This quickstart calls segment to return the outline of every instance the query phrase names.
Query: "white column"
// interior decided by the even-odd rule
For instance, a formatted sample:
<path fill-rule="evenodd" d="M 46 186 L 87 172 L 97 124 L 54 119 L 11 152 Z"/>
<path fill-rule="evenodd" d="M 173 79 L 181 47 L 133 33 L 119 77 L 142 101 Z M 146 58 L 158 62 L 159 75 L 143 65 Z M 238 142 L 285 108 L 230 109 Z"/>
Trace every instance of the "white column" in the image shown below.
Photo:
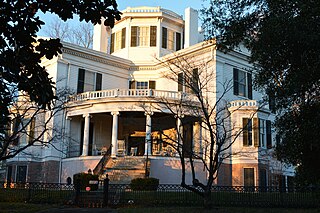
<path fill-rule="evenodd" d="M 151 132 L 152 133 L 151 125 L 152 125 L 151 115 L 153 115 L 153 113 L 151 112 L 147 112 L 145 113 L 146 117 L 146 129 L 145 146 L 145 151 L 144 155 L 150 155 L 152 154 L 151 150 L 152 142 Z"/>
<path fill-rule="evenodd" d="M 119 112 L 117 111 L 115 112 L 111 112 L 112 117 L 113 115 L 112 126 L 112 134 L 111 147 L 112 145 L 111 153 L 111 157 L 114 158 L 116 157 L 118 148 L 118 118 Z"/>
<path fill-rule="evenodd" d="M 201 123 L 199 122 L 195 122 L 194 127 L 194 144 L 193 146 L 194 150 L 198 156 L 202 157 L 202 152 L 203 154 L 202 147 L 202 136 Z"/>
<path fill-rule="evenodd" d="M 82 156 L 88 156 L 89 146 L 89 136 L 90 120 L 90 114 L 88 113 L 89 114 L 84 114 L 83 116 L 85 119 L 84 127 L 83 140 L 83 145 Z"/>
<path fill-rule="evenodd" d="M 182 115 L 181 116 L 177 116 L 177 147 L 180 152 L 182 152 L 183 138 L 182 139 L 183 135 L 183 127 L 181 119 L 185 116 Z"/>
<path fill-rule="evenodd" d="M 64 146 L 63 150 L 67 150 L 67 152 L 66 151 L 64 155 L 66 158 L 69 153 L 68 152 L 70 150 L 70 146 L 71 132 L 71 122 L 72 118 L 68 116 L 66 116 L 65 121 L 65 125 L 64 140 L 65 142 L 63 146 Z"/>

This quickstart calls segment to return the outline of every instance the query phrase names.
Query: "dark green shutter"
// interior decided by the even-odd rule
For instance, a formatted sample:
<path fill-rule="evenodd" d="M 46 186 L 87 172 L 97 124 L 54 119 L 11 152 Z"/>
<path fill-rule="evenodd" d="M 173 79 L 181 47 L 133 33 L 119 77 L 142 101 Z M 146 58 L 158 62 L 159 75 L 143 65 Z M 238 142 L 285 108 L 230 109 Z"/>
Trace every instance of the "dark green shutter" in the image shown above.
<path fill-rule="evenodd" d="M 96 82 L 95 89 L 96 91 L 100 91 L 102 87 L 102 74 L 98 73 L 96 73 Z"/>
<path fill-rule="evenodd" d="M 253 129 L 254 141 L 254 145 L 255 147 L 259 147 L 259 119 L 257 118 L 253 118 Z"/>
<path fill-rule="evenodd" d="M 79 67 L 78 74 L 78 82 L 77 89 L 77 93 L 83 93 L 84 89 L 84 84 L 85 74 L 85 70 L 80 68 Z"/>
<path fill-rule="evenodd" d="M 252 99 L 253 95 L 252 97 L 252 74 L 251 73 L 247 73 L 247 79 L 248 83 L 247 81 L 248 87 L 248 98 L 251 99 Z"/>
<path fill-rule="evenodd" d="M 156 89 L 156 81 L 149 81 L 149 89 Z"/>
<path fill-rule="evenodd" d="M 137 33 L 138 27 L 136 26 L 132 26 L 131 29 L 131 47 L 136 47 L 137 45 Z"/>
<path fill-rule="evenodd" d="M 110 54 L 114 52 L 115 40 L 115 33 L 112 33 L 111 36 L 110 50 Z"/>
<path fill-rule="evenodd" d="M 178 91 L 183 91 L 183 83 L 184 85 L 183 77 L 183 73 L 179 73 L 178 76 Z"/>
<path fill-rule="evenodd" d="M 268 149 L 272 148 L 272 137 L 271 126 L 271 122 L 270 120 L 266 120 L 266 132 L 267 144 L 267 148 L 270 148 Z"/>
<path fill-rule="evenodd" d="M 242 132 L 243 130 L 243 146 L 247 146 L 249 145 L 248 138 L 248 123 L 249 119 L 247 118 L 243 118 L 243 122 L 242 124 L 243 128 Z"/>
<path fill-rule="evenodd" d="M 239 79 L 238 75 L 240 74 L 238 72 L 239 70 L 235 68 L 233 70 L 233 91 L 234 95 L 239 95 Z"/>
<path fill-rule="evenodd" d="M 157 27 L 155 26 L 151 26 L 150 29 L 150 46 L 156 46 L 157 31 Z"/>
<path fill-rule="evenodd" d="M 167 28 L 163 27 L 162 28 L 162 48 L 167 48 Z"/>
<path fill-rule="evenodd" d="M 121 49 L 124 48 L 125 48 L 126 38 L 126 28 L 123 28 L 121 34 Z"/>
<path fill-rule="evenodd" d="M 181 34 L 177 32 L 176 35 L 176 51 L 180 50 L 181 48 Z"/>
<path fill-rule="evenodd" d="M 129 89 L 135 89 L 135 81 L 129 81 Z"/>

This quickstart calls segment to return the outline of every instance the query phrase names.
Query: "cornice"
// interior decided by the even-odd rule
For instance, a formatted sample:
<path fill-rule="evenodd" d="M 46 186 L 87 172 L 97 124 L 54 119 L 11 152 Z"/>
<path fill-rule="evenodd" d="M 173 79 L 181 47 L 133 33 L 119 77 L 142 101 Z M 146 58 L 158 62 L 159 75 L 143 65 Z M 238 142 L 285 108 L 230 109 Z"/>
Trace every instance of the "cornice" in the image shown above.
<path fill-rule="evenodd" d="M 114 56 L 108 54 L 85 48 L 79 46 L 66 43 L 63 43 L 62 53 L 63 51 L 63 53 L 83 58 L 100 63 L 120 68 L 124 69 L 129 70 L 133 63 L 129 60 Z"/>

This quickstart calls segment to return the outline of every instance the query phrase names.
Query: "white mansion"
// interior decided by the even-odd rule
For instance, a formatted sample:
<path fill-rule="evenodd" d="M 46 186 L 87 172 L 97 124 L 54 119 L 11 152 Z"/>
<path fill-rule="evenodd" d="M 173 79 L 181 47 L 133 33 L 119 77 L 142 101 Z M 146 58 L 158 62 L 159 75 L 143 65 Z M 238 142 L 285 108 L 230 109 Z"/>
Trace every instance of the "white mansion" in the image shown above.
<path fill-rule="evenodd" d="M 180 159 L 175 149 L 164 138 L 164 134 L 176 137 L 180 120 L 165 108 L 153 107 L 162 100 L 178 101 L 187 94 L 191 97 L 190 90 L 183 85 L 183 76 L 177 75 L 177 82 L 164 74 L 168 69 L 163 62 L 181 58 L 187 59 L 191 69 L 206 69 L 206 72 L 211 72 L 210 85 L 215 94 L 207 97 L 214 104 L 223 92 L 219 82 L 231 82 L 232 87 L 223 97 L 232 112 L 231 123 L 240 128 L 245 126 L 246 130 L 240 134 L 229 149 L 238 154 L 230 157 L 223 161 L 215 185 L 230 185 L 264 186 L 289 184 L 294 171 L 274 159 L 272 154 L 276 139 L 271 123 L 275 117 L 267 105 L 260 105 L 264 95 L 252 89 L 253 67 L 248 62 L 249 52 L 240 48 L 226 54 L 218 50 L 209 42 L 201 42 L 201 35 L 198 31 L 198 12 L 190 8 L 185 9 L 185 20 L 179 15 L 171 11 L 158 7 L 142 7 L 132 8 L 128 7 L 122 14 L 122 19 L 116 22 L 112 30 L 100 25 L 94 27 L 94 39 L 93 50 L 63 42 L 63 53 L 51 60 L 46 59 L 42 62 L 56 83 L 57 90 L 67 88 L 75 93 L 70 98 L 65 110 L 54 117 L 52 125 L 64 132 L 65 137 L 52 142 L 53 146 L 35 146 L 28 149 L 29 154 L 22 153 L 6 162 L 6 172 L 5 179 L 18 182 L 58 182 L 65 183 L 68 177 L 72 178 L 75 173 L 91 171 L 104 177 L 107 173 L 113 182 L 126 182 L 135 177 L 144 177 L 147 172 L 150 177 L 160 178 L 160 183 L 170 183 L 179 184 L 181 180 Z M 182 127 L 185 140 L 204 160 L 207 152 L 205 143 L 208 133 L 197 116 L 188 112 L 183 119 L 187 120 Z M 207 175 L 200 160 L 195 160 L 197 180 L 205 181 Z M 190 184 L 191 179 L 189 169 L 186 174 Z M 55 136 L 53 131 L 45 137 Z M 23 143 L 21 136 L 19 143 Z"/>

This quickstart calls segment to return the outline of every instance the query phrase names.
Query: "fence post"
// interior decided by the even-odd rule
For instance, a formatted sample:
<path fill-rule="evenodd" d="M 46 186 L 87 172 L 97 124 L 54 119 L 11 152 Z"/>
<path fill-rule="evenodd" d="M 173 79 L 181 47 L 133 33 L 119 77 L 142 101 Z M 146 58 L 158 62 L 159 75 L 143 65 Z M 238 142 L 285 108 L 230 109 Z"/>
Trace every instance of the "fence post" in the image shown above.
<path fill-rule="evenodd" d="M 108 197 L 109 181 L 108 174 L 106 174 L 106 178 L 104 179 L 103 190 L 103 204 L 105 207 L 108 206 Z"/>
<path fill-rule="evenodd" d="M 75 204 L 78 205 L 79 205 L 80 193 L 81 187 L 80 183 L 80 179 L 79 178 L 75 178 L 74 180 L 75 196 Z"/>

